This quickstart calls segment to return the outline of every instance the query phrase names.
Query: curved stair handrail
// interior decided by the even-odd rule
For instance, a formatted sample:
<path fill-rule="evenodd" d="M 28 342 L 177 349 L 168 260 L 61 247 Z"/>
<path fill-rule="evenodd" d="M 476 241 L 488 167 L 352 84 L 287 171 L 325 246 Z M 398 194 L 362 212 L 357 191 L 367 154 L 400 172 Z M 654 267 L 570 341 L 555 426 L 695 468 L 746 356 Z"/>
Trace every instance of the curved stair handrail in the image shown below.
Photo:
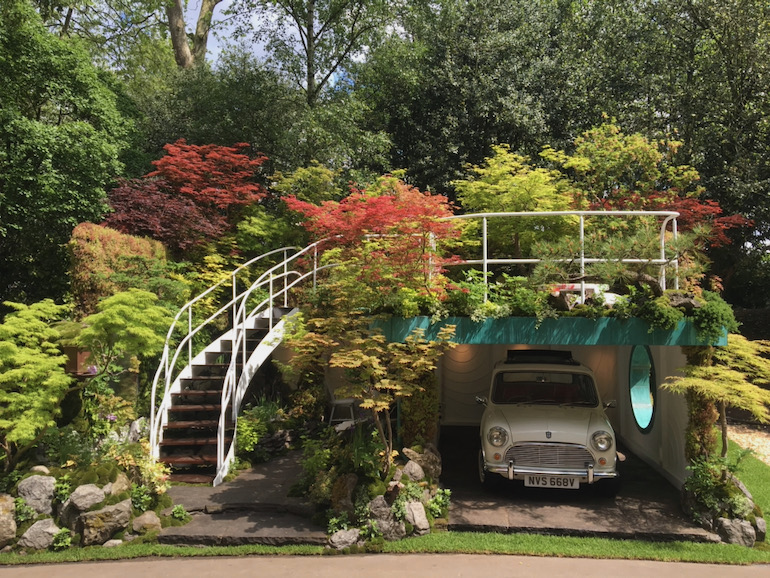
<path fill-rule="evenodd" d="M 151 389 L 150 442 L 152 454 L 155 459 L 159 458 L 164 428 L 168 422 L 168 411 L 171 406 L 172 394 L 180 392 L 181 379 L 191 376 L 193 362 L 225 341 L 233 341 L 232 362 L 236 359 L 235 342 L 243 343 L 243 334 L 261 316 L 266 317 L 274 341 L 277 336 L 273 333 L 276 304 L 282 298 L 281 307 L 288 308 L 289 291 L 298 284 L 290 279 L 301 277 L 302 281 L 312 277 L 314 283 L 319 270 L 318 262 L 319 248 L 323 240 L 299 250 L 295 247 L 286 247 L 272 251 L 249 261 L 232 272 L 229 276 L 200 294 L 183 306 L 176 315 L 167 335 L 162 356 Z M 193 327 L 193 307 L 226 283 L 232 283 L 232 298 L 203 321 Z M 214 321 L 231 314 L 231 329 L 198 352 L 194 352 L 194 337 Z M 243 290 L 239 292 L 238 283 L 245 271 L 264 259 L 277 254 L 283 254 L 283 259 L 263 273 Z M 249 309 L 248 305 L 255 292 L 267 285 L 270 289 L 268 297 Z M 236 363 L 231 362 L 227 372 L 226 380 L 233 381 L 238 370 Z M 185 325 L 183 319 L 186 313 L 187 325 L 180 340 L 174 345 L 176 332 Z M 302 257 L 310 257 L 308 270 L 302 270 Z M 275 280 L 284 283 L 280 290 L 274 291 Z M 163 393 L 161 401 L 157 404 L 161 386 Z M 233 406 L 232 411 L 237 416 L 238 407 Z M 217 470 L 221 469 L 221 462 L 218 458 Z M 237 402 L 242 401 L 243 392 Z"/>
<path fill-rule="evenodd" d="M 310 271 L 303 273 L 295 271 L 275 272 L 276 268 L 266 271 L 249 289 L 238 310 L 236 327 L 239 328 L 233 342 L 233 351 L 223 387 L 220 414 L 217 429 L 217 472 L 213 484 L 217 485 L 223 481 L 234 459 L 237 436 L 237 422 L 239 410 L 246 392 L 253 377 L 257 370 L 283 338 L 287 319 L 296 313 L 296 308 L 283 316 L 279 322 L 273 325 L 274 317 L 271 304 L 277 299 L 286 297 L 291 289 L 317 274 L 323 267 L 316 266 Z M 251 354 L 247 354 L 246 341 L 247 321 L 265 310 L 270 330 L 257 346 Z M 267 284 L 270 288 L 270 295 L 249 310 L 248 301 L 248 294 L 252 294 Z M 283 288 L 273 294 L 272 286 L 276 281 L 283 282 Z M 226 432 L 231 429 L 234 431 L 231 441 L 227 442 Z M 238 372 L 239 355 L 241 368 Z"/>

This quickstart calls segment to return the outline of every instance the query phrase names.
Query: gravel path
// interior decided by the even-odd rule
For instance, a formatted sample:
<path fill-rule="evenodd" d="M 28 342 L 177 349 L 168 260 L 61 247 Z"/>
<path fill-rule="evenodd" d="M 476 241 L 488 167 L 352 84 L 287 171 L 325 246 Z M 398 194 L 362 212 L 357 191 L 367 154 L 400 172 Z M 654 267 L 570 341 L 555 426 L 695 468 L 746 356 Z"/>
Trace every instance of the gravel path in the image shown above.
<path fill-rule="evenodd" d="M 757 458 L 770 465 L 770 432 L 765 428 L 761 426 L 752 426 L 733 424 L 728 425 L 728 435 L 732 440 L 745 449 L 753 449 Z"/>

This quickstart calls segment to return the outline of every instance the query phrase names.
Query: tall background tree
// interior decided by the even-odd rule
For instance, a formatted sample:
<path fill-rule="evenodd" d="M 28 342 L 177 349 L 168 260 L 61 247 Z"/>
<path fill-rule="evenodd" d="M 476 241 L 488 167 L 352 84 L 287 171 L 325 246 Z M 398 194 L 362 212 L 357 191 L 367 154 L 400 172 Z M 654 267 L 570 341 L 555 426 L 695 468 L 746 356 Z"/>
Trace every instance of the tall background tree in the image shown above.
<path fill-rule="evenodd" d="M 0 301 L 8 299 L 30 302 L 46 297 L 61 298 L 66 291 L 68 263 L 64 247 L 74 227 L 80 222 L 100 220 L 106 209 L 105 187 L 122 168 L 118 160 L 127 127 L 117 108 L 116 97 L 84 51 L 77 46 L 48 32 L 31 6 L 23 0 L 10 0 L 0 5 L 0 113 L 0 288 Z"/>

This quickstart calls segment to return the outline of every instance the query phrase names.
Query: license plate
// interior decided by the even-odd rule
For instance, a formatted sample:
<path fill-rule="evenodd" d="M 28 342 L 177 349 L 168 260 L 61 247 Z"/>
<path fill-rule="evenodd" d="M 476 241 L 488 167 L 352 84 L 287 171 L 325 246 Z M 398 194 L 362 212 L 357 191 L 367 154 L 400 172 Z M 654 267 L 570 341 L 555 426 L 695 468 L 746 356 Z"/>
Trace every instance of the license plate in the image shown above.
<path fill-rule="evenodd" d="M 524 480 L 524 485 L 528 487 L 535 487 L 559 489 L 579 489 L 579 481 L 577 478 L 557 476 L 527 475 Z"/>

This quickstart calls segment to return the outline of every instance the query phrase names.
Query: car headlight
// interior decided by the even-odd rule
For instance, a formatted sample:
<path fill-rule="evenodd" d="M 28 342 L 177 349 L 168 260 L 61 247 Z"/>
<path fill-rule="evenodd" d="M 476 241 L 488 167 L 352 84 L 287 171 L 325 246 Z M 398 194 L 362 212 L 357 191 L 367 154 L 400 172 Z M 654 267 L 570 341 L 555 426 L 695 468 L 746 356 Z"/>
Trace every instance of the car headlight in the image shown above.
<path fill-rule="evenodd" d="M 501 427 L 496 426 L 491 428 L 488 433 L 487 438 L 490 444 L 495 447 L 500 447 L 504 445 L 507 441 L 508 434 L 506 430 Z"/>
<path fill-rule="evenodd" d="M 603 452 L 608 450 L 612 447 L 613 441 L 612 435 L 605 431 L 597 431 L 592 435 L 591 442 L 594 448 L 599 451 Z"/>

